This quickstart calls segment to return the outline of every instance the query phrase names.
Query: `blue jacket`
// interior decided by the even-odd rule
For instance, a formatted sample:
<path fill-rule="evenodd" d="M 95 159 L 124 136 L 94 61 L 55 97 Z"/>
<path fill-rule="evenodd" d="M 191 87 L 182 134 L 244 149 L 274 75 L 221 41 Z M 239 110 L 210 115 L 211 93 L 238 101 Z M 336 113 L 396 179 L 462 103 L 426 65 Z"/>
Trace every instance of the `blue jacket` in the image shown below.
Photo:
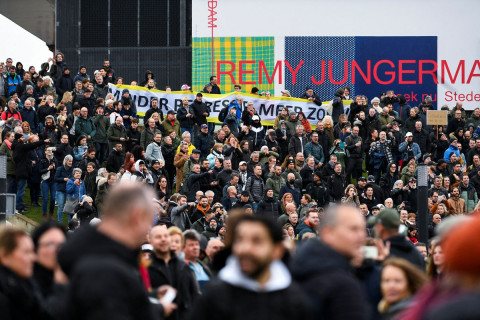
<path fill-rule="evenodd" d="M 240 105 L 238 104 L 237 100 L 234 100 L 230 103 L 227 114 L 228 115 L 231 108 L 231 107 L 235 106 L 236 108 L 236 113 L 237 119 L 241 119 L 242 113 L 242 109 Z M 225 124 L 225 121 L 224 122 Z"/>
<path fill-rule="evenodd" d="M 449 156 L 451 152 L 453 152 L 458 156 L 456 157 L 460 157 L 460 150 L 459 152 L 458 147 L 453 147 L 451 144 L 448 149 L 444 152 L 444 160 L 448 162 L 450 161 Z"/>
<path fill-rule="evenodd" d="M 74 182 L 74 178 L 71 178 L 67 183 L 66 185 L 67 195 L 68 198 L 76 198 L 78 197 L 79 202 L 81 201 L 82 197 L 82 196 L 86 194 L 86 190 L 84 182 L 82 180 L 80 186 L 76 185 Z"/>
<path fill-rule="evenodd" d="M 62 165 L 63 166 L 57 167 L 55 175 L 55 182 L 57 183 L 56 187 L 56 191 L 58 191 L 66 193 L 67 191 L 66 186 L 67 182 L 64 181 L 65 178 L 71 178 L 73 174 L 73 169 L 72 167 L 68 168 Z"/>
<path fill-rule="evenodd" d="M 15 73 L 16 74 L 12 77 L 10 73 L 9 72 L 6 76 L 5 80 L 6 94 L 9 96 L 13 93 L 17 91 L 18 86 L 20 86 L 22 81 L 19 75 Z M 14 84 L 11 86 L 9 86 L 9 84 Z"/>
<path fill-rule="evenodd" d="M 412 142 L 411 147 L 411 149 L 416 160 L 418 160 L 421 156 L 422 155 L 421 150 L 418 144 L 414 142 Z M 402 154 L 404 162 L 408 160 L 408 155 L 407 146 L 408 146 L 407 142 L 402 142 L 399 146 L 399 150 Z"/>

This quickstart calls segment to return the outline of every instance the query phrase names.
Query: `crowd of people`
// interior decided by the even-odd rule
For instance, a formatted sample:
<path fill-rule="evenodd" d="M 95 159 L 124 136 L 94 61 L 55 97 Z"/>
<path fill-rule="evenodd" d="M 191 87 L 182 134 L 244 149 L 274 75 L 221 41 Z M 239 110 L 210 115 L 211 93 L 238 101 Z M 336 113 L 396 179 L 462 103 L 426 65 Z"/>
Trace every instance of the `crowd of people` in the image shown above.
<path fill-rule="evenodd" d="M 329 114 L 312 126 L 304 113 L 282 108 L 271 127 L 264 124 L 253 103 L 244 101 L 241 86 L 235 85 L 236 98 L 221 110 L 214 122 L 202 94 L 222 94 L 215 75 L 193 101 L 185 97 L 178 109 L 161 110 L 158 99 L 152 98 L 149 109 L 141 116 L 127 88 L 117 100 L 108 90 L 108 84 L 127 84 L 117 75 L 107 59 L 91 78 L 83 65 L 74 76 L 61 52 L 41 65 L 40 71 L 9 59 L 0 66 L 0 92 L 2 141 L 0 152 L 7 155 L 7 192 L 16 194 L 16 213 L 29 216 L 29 207 L 41 207 L 44 221 L 31 236 L 13 227 L 0 230 L 0 311 L 5 309 L 6 319 L 158 319 L 233 319 L 237 318 L 322 319 L 472 319 L 480 317 L 478 310 L 467 307 L 480 299 L 480 279 L 476 230 L 480 221 L 474 211 L 480 207 L 480 107 L 471 112 L 464 110 L 461 101 L 449 109 L 447 126 L 427 126 L 426 111 L 436 109 L 429 95 L 417 106 L 409 106 L 405 97 L 389 90 L 370 100 L 365 95 L 350 96 L 350 87 L 340 88 L 326 107 Z M 428 201 L 428 243 L 418 242 L 418 201 Z M 424 164 L 428 167 L 428 199 L 417 198 L 417 165 Z M 153 71 L 145 72 L 145 79 L 128 84 L 157 88 Z M 319 106 L 323 101 L 310 86 L 301 97 Z M 28 185 L 30 205 L 23 200 Z M 271 96 L 254 88 L 250 93 Z M 186 84 L 180 90 L 192 93 Z M 289 90 L 282 90 L 282 96 L 290 96 Z M 63 224 L 65 215 L 69 223 L 66 229 Z M 351 100 L 347 113 L 344 105 Z"/>

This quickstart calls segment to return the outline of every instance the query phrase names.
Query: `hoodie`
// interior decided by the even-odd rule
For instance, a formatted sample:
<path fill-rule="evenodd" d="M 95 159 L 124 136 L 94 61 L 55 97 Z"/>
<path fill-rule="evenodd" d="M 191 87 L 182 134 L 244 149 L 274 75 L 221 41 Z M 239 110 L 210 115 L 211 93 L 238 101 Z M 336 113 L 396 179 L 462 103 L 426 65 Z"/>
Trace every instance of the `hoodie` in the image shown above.
<path fill-rule="evenodd" d="M 131 178 L 132 182 L 138 181 L 140 182 L 146 179 L 146 183 L 151 184 L 155 183 L 154 182 L 152 177 L 150 173 L 141 172 L 140 169 L 139 164 L 140 166 L 140 162 L 145 162 L 142 160 L 137 160 L 134 165 L 135 170 L 132 174 Z"/>
<path fill-rule="evenodd" d="M 416 266 L 422 270 L 425 270 L 425 262 L 423 257 L 413 244 L 402 235 L 395 235 L 385 240 L 385 242 L 390 242 L 391 247 L 390 248 L 390 256 L 392 256 L 404 259 Z"/>

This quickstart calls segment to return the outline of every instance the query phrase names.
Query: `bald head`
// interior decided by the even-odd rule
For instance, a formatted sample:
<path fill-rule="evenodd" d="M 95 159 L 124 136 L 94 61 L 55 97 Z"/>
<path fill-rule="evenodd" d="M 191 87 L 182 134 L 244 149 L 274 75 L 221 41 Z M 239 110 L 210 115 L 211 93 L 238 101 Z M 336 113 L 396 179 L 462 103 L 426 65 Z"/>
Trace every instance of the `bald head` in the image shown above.
<path fill-rule="evenodd" d="M 205 251 L 210 260 L 211 261 L 212 261 L 215 255 L 226 246 L 224 244 L 221 240 L 215 238 L 211 238 L 208 243 L 207 247 Z"/>
<path fill-rule="evenodd" d="M 294 203 L 288 203 L 285 208 L 287 213 L 288 214 L 289 214 L 296 211 L 296 207 Z"/>
<path fill-rule="evenodd" d="M 365 219 L 357 208 L 346 206 L 336 206 L 325 212 L 320 223 L 320 235 L 324 243 L 340 253 L 350 258 L 356 257 L 359 253 L 366 240 L 366 228 Z"/>

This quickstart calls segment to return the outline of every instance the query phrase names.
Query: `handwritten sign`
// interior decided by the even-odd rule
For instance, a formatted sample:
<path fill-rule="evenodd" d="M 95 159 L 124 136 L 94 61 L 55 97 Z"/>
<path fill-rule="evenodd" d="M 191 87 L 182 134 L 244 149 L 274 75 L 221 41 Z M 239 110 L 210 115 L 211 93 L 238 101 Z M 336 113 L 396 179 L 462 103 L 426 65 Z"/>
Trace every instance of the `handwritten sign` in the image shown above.
<path fill-rule="evenodd" d="M 448 123 L 448 115 L 449 111 L 445 110 L 438 111 L 436 110 L 428 110 L 427 113 L 427 125 L 447 125 Z"/>

